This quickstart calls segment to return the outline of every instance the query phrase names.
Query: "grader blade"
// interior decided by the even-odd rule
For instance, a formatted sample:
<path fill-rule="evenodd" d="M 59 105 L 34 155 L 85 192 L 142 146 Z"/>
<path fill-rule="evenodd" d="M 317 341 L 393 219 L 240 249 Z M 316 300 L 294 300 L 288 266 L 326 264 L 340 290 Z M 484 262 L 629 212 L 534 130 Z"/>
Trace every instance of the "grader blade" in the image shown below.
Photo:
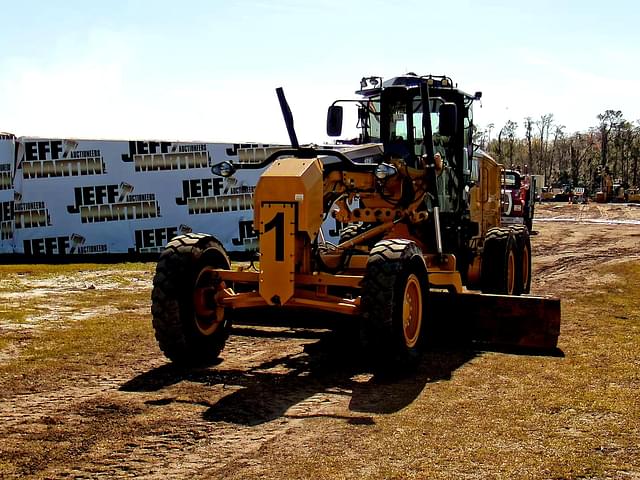
<path fill-rule="evenodd" d="M 434 327 L 439 337 L 448 338 L 454 341 L 463 340 L 484 343 L 495 346 L 547 350 L 556 349 L 560 328 L 561 309 L 559 299 L 543 297 L 495 295 L 472 293 L 455 294 L 430 291 L 431 311 L 434 316 Z M 445 321 L 437 319 L 450 319 Z"/>

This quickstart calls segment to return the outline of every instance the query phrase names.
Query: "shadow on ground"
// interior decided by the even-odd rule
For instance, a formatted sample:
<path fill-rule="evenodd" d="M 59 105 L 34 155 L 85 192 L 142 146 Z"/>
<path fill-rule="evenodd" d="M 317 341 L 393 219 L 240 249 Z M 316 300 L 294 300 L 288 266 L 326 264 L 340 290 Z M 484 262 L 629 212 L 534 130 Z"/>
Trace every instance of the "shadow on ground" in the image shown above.
<path fill-rule="evenodd" d="M 374 374 L 363 359 L 359 350 L 353 347 L 358 344 L 358 337 L 352 330 L 340 329 L 321 332 L 299 331 L 301 338 L 319 337 L 318 341 L 306 345 L 303 352 L 272 359 L 253 368 L 241 369 L 226 369 L 222 363 L 204 368 L 184 369 L 169 363 L 139 375 L 122 385 L 121 390 L 131 392 L 160 392 L 171 385 L 184 381 L 199 383 L 205 386 L 221 385 L 234 387 L 231 392 L 214 403 L 197 402 L 207 407 L 203 417 L 210 421 L 222 421 L 246 425 L 256 425 L 285 416 L 289 417 L 304 416 L 333 416 L 322 412 L 321 404 L 313 404 L 290 409 L 319 393 L 349 396 L 349 410 L 357 416 L 345 417 L 351 423 L 373 422 L 371 418 L 360 416 L 356 413 L 381 414 L 396 412 L 413 402 L 428 383 L 450 379 L 454 371 L 483 352 L 469 346 L 452 346 L 426 352 L 419 361 L 411 365 L 396 365 L 392 368 L 378 368 Z M 233 334 L 247 336 L 280 336 L 282 332 L 270 332 L 250 327 L 235 327 Z M 171 397 L 148 401 L 154 405 L 169 404 L 176 400 Z M 531 355 L 537 352 L 509 349 L 506 353 Z M 554 352 L 543 352 L 548 355 Z M 555 356 L 563 356 L 557 352 Z"/>

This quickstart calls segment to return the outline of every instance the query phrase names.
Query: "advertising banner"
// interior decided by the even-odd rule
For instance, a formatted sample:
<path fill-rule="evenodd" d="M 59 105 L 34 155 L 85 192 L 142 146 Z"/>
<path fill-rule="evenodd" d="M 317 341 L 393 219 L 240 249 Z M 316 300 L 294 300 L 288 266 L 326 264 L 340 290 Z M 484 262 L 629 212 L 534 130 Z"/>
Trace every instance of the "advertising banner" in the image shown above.
<path fill-rule="evenodd" d="M 10 253 L 14 253 L 14 194 L 13 185 L 14 163 L 14 154 L 15 138 L 12 134 L 0 133 L 0 254 Z"/>
<path fill-rule="evenodd" d="M 16 140 L 15 200 L 13 210 L 15 252 L 30 256 L 117 253 L 152 253 L 161 251 L 169 239 L 178 234 L 194 231 L 214 234 L 229 251 L 243 251 L 256 244 L 251 227 L 253 191 L 260 174 L 260 170 L 241 170 L 232 178 L 226 180 L 211 173 L 211 165 L 224 160 L 238 161 L 238 150 L 263 146 L 258 144 L 213 144 L 188 142 L 49 139 L 22 137 Z"/>
<path fill-rule="evenodd" d="M 257 236 L 253 229 L 253 194 L 262 169 L 239 169 L 230 179 L 212 175 L 211 166 L 225 160 L 241 163 L 258 163 L 279 147 L 261 144 L 201 143 L 196 142 L 87 140 L 3 136 L 0 140 L 0 198 L 2 230 L 0 253 L 15 253 L 33 257 L 97 254 L 136 254 L 159 253 L 173 236 L 190 232 L 214 234 L 229 252 L 243 252 L 257 249 Z M 335 220 L 329 219 L 323 227 L 325 236 L 334 239 L 337 234 Z"/>

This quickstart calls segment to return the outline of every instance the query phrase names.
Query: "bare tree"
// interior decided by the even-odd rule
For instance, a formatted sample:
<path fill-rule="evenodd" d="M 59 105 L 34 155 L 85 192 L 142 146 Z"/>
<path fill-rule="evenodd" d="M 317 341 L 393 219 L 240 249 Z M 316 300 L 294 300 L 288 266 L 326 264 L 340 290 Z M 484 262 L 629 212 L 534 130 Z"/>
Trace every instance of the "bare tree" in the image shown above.
<path fill-rule="evenodd" d="M 525 135 L 527 146 L 527 163 L 529 167 L 531 172 L 535 172 L 535 166 L 533 162 L 533 147 L 532 142 L 533 136 L 532 131 L 534 122 L 531 117 L 526 117 L 524 120 Z"/>
<path fill-rule="evenodd" d="M 588 163 L 589 159 L 597 158 L 597 140 L 596 136 L 593 132 L 583 133 L 577 132 L 569 139 L 570 151 L 570 157 L 571 177 L 573 184 L 577 186 L 582 185 L 589 184 L 593 175 L 592 168 L 588 168 Z"/>
<path fill-rule="evenodd" d="M 545 178 L 551 180 L 551 168 L 549 167 L 548 148 L 548 138 L 550 133 L 550 129 L 553 122 L 553 114 L 549 113 L 541 116 L 539 121 L 536 122 L 539 133 L 540 148 L 538 165 L 540 170 L 545 174 Z"/>
<path fill-rule="evenodd" d="M 584 132 L 577 132 L 571 135 L 566 134 L 564 125 L 555 125 L 553 113 L 543 115 L 536 122 L 529 117 L 524 117 L 524 139 L 516 137 L 517 123 L 510 120 L 500 129 L 496 139 L 492 140 L 490 136 L 495 124 L 491 124 L 476 133 L 476 137 L 487 150 L 492 152 L 500 162 L 512 165 L 529 165 L 531 172 L 544 174 L 548 184 L 556 183 L 560 180 L 570 181 L 575 185 L 591 186 L 599 170 L 606 166 L 627 185 L 640 186 L 640 120 L 629 122 L 624 119 L 621 111 L 609 110 L 598 116 L 599 124 Z M 534 125 L 537 129 L 534 135 Z"/>
<path fill-rule="evenodd" d="M 494 123 L 489 123 L 486 128 L 487 134 L 487 148 L 489 147 L 491 140 L 491 136 L 490 138 L 491 132 L 491 131 L 494 127 L 495 126 Z"/>
<path fill-rule="evenodd" d="M 554 168 L 558 175 L 568 172 L 567 163 L 565 160 L 568 152 L 568 144 L 566 146 L 564 130 L 566 127 L 563 125 L 556 125 L 553 130 L 553 139 L 551 143 L 549 161 L 549 176 L 553 175 Z"/>
<path fill-rule="evenodd" d="M 630 176 L 632 185 L 638 187 L 640 179 L 640 173 L 638 170 L 638 165 L 640 154 L 640 120 L 637 120 L 638 126 L 635 126 L 632 130 L 630 145 L 631 145 L 630 151 L 631 159 L 631 172 Z"/>
<path fill-rule="evenodd" d="M 486 128 L 479 128 L 474 125 L 474 130 L 473 139 L 474 143 L 478 145 L 482 150 L 487 151 L 489 150 L 490 142 L 490 132 L 493 127 L 493 124 L 489 124 Z"/>
<path fill-rule="evenodd" d="M 597 117 L 600 122 L 599 128 L 601 139 L 601 167 L 607 166 L 610 135 L 611 130 L 622 120 L 622 112 L 619 110 L 607 110 L 602 114 L 598 114 Z"/>
<path fill-rule="evenodd" d="M 504 135 L 507 140 L 509 148 L 509 164 L 512 168 L 514 164 L 514 157 L 513 159 L 514 150 L 515 136 L 517 128 L 517 123 L 510 120 L 508 120 L 505 125 L 501 131 L 504 131 Z"/>

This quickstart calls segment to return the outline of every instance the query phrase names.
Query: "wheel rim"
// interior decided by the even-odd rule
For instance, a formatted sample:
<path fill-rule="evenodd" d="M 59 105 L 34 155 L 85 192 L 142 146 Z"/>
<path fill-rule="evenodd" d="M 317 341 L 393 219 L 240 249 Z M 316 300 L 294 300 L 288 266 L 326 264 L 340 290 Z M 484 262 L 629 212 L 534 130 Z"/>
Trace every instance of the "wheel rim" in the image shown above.
<path fill-rule="evenodd" d="M 507 294 L 511 295 L 514 293 L 515 283 L 515 256 L 512 248 L 508 253 L 507 268 Z"/>
<path fill-rule="evenodd" d="M 524 291 L 527 287 L 529 276 L 529 248 L 525 245 L 523 249 L 522 258 L 522 283 L 523 289 Z"/>
<path fill-rule="evenodd" d="M 194 312 L 194 321 L 197 329 L 204 335 L 211 335 L 216 331 L 224 319 L 224 308 L 218 306 L 215 300 L 215 297 L 219 290 L 224 287 L 224 282 L 221 282 L 211 271 L 203 270 L 197 278 L 194 290 L 193 298 Z"/>
<path fill-rule="evenodd" d="M 405 343 L 408 348 L 412 348 L 416 346 L 420 335 L 422 320 L 422 310 L 423 304 L 421 283 L 415 274 L 411 274 L 408 278 L 404 289 L 403 312 L 402 318 L 403 320 L 403 331 Z"/>

